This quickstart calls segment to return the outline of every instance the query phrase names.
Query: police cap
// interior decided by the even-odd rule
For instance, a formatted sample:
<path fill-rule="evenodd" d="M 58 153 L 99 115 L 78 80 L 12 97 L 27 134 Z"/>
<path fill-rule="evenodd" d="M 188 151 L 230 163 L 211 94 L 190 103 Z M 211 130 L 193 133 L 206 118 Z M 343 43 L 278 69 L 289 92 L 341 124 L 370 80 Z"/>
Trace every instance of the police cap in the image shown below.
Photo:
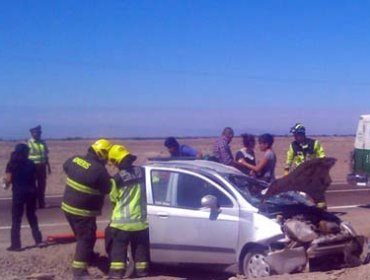
<path fill-rule="evenodd" d="M 31 128 L 30 131 L 32 133 L 41 133 L 42 132 L 41 127 L 41 125 L 38 125 L 38 126 Z"/>

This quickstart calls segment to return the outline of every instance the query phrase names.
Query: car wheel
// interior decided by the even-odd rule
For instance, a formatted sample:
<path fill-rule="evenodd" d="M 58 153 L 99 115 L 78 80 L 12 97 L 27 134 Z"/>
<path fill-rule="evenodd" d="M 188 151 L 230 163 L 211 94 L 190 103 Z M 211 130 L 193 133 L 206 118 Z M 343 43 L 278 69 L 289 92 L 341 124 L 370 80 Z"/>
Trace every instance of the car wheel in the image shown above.
<path fill-rule="evenodd" d="M 266 253 L 261 249 L 253 249 L 244 255 L 242 266 L 243 274 L 248 277 L 263 277 L 270 276 L 271 274 L 271 269 L 269 264 L 267 263 L 266 258 Z"/>

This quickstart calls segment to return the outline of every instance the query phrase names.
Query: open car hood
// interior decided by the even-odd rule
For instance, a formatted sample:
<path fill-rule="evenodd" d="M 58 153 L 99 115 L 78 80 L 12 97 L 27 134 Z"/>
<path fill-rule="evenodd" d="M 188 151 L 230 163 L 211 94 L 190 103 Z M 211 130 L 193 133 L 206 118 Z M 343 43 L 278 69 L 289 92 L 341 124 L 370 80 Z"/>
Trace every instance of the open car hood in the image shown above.
<path fill-rule="evenodd" d="M 310 196 L 314 200 L 320 198 L 330 185 L 332 181 L 329 174 L 330 169 L 335 165 L 336 159 L 329 157 L 324 158 L 319 158 L 310 160 L 300 165 L 293 171 L 288 175 L 278 179 L 271 184 L 268 189 L 264 196 L 264 199 L 284 192 L 293 191 L 298 191 L 303 192 Z"/>

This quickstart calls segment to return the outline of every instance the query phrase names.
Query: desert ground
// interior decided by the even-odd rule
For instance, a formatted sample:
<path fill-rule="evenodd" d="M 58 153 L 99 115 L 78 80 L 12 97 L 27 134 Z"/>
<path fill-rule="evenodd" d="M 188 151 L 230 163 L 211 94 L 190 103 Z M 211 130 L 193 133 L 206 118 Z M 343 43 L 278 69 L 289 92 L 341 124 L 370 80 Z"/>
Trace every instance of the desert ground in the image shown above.
<path fill-rule="evenodd" d="M 15 253 L 6 252 L 5 248 L 9 245 L 6 237 L 2 236 L 0 244 L 0 279 L 34 279 L 26 277 L 36 273 L 46 273 L 56 276 L 48 279 L 70 279 L 70 263 L 73 256 L 74 244 L 58 245 L 41 249 L 35 248 Z M 52 195 L 62 194 L 64 189 L 64 177 L 62 165 L 66 159 L 76 154 L 84 154 L 94 140 L 47 140 L 50 151 L 50 160 L 52 171 L 48 179 L 47 194 Z M 337 158 L 337 162 L 331 172 L 333 183 L 344 183 L 349 170 L 349 155 L 353 147 L 354 137 L 317 137 L 323 145 L 328 156 Z M 323 272 L 305 273 L 270 277 L 269 279 L 286 279 L 301 280 L 316 279 L 320 280 L 351 279 L 370 279 L 370 268 L 368 264 L 355 268 Z M 167 152 L 163 145 L 163 139 L 145 140 L 113 140 L 112 142 L 125 145 L 132 153 L 138 156 L 137 164 L 144 164 L 149 157 L 168 156 Z M 234 275 L 223 272 L 219 273 L 211 272 L 210 270 L 200 271 L 189 270 L 182 268 L 175 269 L 157 268 L 156 272 L 152 279 L 227 279 Z M 292 139 L 289 137 L 277 137 L 273 146 L 278 160 L 276 168 L 276 176 L 282 176 L 286 150 Z M 180 143 L 188 144 L 200 150 L 205 154 L 211 154 L 214 138 L 193 138 L 189 139 L 179 139 Z M 4 171 L 11 152 L 14 146 L 18 141 L 2 141 L 0 153 L 0 170 Z M 240 137 L 235 137 L 231 144 L 234 154 L 242 145 Z M 0 198 L 11 197 L 11 191 L 0 189 Z M 22 240 L 31 240 L 28 229 L 22 229 Z M 98 241 L 95 250 L 103 254 L 104 249 L 102 242 Z M 93 268 L 89 271 L 98 277 L 100 273 L 98 268 Z M 68 231 L 69 227 L 65 225 L 59 230 Z M 261 156 L 256 145 L 257 158 Z M 1 231 L 1 235 L 8 234 L 9 231 Z M 44 235 L 52 232 L 46 229 Z M 348 216 L 349 220 L 357 217 Z"/>

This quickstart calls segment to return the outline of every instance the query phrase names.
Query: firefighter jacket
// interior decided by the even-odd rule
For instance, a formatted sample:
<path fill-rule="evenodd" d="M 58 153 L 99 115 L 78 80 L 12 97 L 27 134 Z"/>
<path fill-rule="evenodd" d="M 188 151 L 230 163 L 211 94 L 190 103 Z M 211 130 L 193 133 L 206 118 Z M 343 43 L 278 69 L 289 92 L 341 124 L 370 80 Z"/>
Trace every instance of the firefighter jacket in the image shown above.
<path fill-rule="evenodd" d="M 140 231 L 148 228 L 146 195 L 144 171 L 141 167 L 134 166 L 120 171 L 112 180 L 112 189 L 110 193 L 110 199 L 113 203 L 114 207 L 111 219 L 110 227 L 126 231 Z"/>
<path fill-rule="evenodd" d="M 103 163 L 98 158 L 95 153 L 89 151 L 86 156 L 75 156 L 69 159 L 64 163 L 63 167 L 67 177 L 65 190 L 61 209 L 67 213 L 78 216 L 91 217 L 97 216 L 101 214 L 105 194 L 109 193 L 111 186 L 110 177 Z"/>
<path fill-rule="evenodd" d="M 33 161 L 36 164 L 46 164 L 48 161 L 48 149 L 44 141 L 40 140 L 36 140 L 32 138 L 30 138 L 27 143 L 30 150 L 29 153 L 29 159 Z"/>
<path fill-rule="evenodd" d="M 291 168 L 295 168 L 304 162 L 311 159 L 316 158 L 321 158 L 325 157 L 325 153 L 323 148 L 319 141 L 314 139 L 306 138 L 305 142 L 300 144 L 296 140 L 291 143 L 287 152 L 287 157 L 286 161 L 285 170 L 289 171 Z"/>

